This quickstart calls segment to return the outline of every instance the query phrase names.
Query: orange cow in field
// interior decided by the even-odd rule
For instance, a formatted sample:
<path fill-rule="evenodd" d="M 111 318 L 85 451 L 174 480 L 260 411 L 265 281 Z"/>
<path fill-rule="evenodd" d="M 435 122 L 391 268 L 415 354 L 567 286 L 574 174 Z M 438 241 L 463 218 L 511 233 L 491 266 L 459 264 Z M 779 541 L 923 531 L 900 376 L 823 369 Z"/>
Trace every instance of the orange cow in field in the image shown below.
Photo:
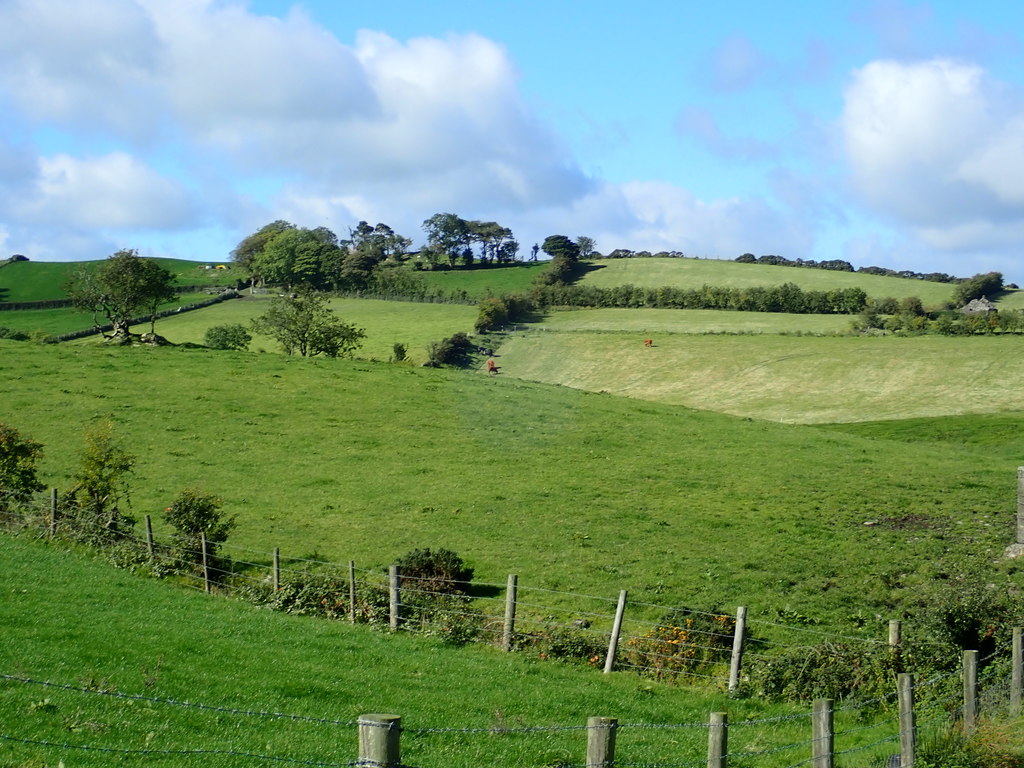
<path fill-rule="evenodd" d="M 499 366 L 496 366 L 495 362 L 492 358 L 487 360 L 487 366 L 488 374 L 497 374 L 499 370 Z"/>
<path fill-rule="evenodd" d="M 653 340 L 648 338 L 649 339 L 645 339 L 644 344 L 645 347 L 652 347 L 653 345 Z"/>

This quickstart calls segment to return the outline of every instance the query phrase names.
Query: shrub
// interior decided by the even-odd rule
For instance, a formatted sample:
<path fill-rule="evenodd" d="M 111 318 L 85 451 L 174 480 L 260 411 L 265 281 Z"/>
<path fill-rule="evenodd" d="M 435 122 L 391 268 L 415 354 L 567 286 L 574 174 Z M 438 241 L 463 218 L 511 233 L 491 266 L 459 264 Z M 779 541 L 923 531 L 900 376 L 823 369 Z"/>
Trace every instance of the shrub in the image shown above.
<path fill-rule="evenodd" d="M 135 463 L 135 457 L 126 452 L 115 440 L 112 422 L 108 422 L 85 432 L 85 446 L 77 472 L 72 476 L 76 484 L 61 497 L 61 509 L 63 514 L 71 518 L 74 536 L 88 540 L 109 539 L 117 536 L 133 526 L 135 521 L 124 511 L 129 503 L 127 477 Z"/>
<path fill-rule="evenodd" d="M 408 356 L 408 350 L 407 345 L 399 342 L 393 343 L 392 354 L 392 362 L 403 362 L 407 360 Z"/>
<path fill-rule="evenodd" d="M 399 569 L 402 586 L 423 592 L 446 594 L 466 594 L 474 574 L 474 569 L 466 565 L 461 557 L 454 552 L 443 548 L 434 550 L 427 548 L 412 550 L 398 559 L 395 563 Z"/>
<path fill-rule="evenodd" d="M 228 350 L 246 350 L 253 337 L 242 324 L 225 324 L 211 327 L 206 332 L 204 338 L 205 345 L 213 349 Z"/>
<path fill-rule="evenodd" d="M 444 339 L 440 342 L 433 342 L 427 347 L 428 359 L 426 366 L 431 367 L 440 367 L 446 365 L 452 365 L 462 367 L 468 365 L 470 361 L 470 354 L 475 348 L 465 333 L 459 332 L 450 337 Z"/>
<path fill-rule="evenodd" d="M 8 505 L 24 503 L 34 493 L 43 489 L 43 484 L 38 480 L 36 464 L 42 455 L 42 445 L 20 434 L 17 430 L 0 422 L 0 512 L 5 511 Z"/>
<path fill-rule="evenodd" d="M 537 632 L 524 634 L 517 639 L 517 646 L 535 652 L 541 660 L 560 660 L 598 667 L 603 665 L 608 646 L 608 638 L 584 628 L 574 628 L 549 624 Z"/>
<path fill-rule="evenodd" d="M 205 535 L 208 556 L 216 556 L 219 545 L 225 542 L 237 523 L 233 517 L 225 517 L 221 508 L 222 502 L 216 497 L 194 489 L 186 489 L 181 491 L 173 503 L 165 509 L 163 517 L 175 530 L 174 539 L 185 561 L 202 562 L 202 540 Z"/>
<path fill-rule="evenodd" d="M 681 607 L 668 612 L 645 636 L 632 638 L 627 644 L 626 652 L 629 663 L 645 674 L 660 679 L 674 679 L 681 674 L 707 674 L 709 668 L 717 664 L 729 662 L 735 629 L 735 618 L 717 609 L 704 612 Z"/>
<path fill-rule="evenodd" d="M 6 327 L 0 326 L 0 339 L 4 338 L 16 341 L 27 341 L 31 338 L 27 333 Z"/>

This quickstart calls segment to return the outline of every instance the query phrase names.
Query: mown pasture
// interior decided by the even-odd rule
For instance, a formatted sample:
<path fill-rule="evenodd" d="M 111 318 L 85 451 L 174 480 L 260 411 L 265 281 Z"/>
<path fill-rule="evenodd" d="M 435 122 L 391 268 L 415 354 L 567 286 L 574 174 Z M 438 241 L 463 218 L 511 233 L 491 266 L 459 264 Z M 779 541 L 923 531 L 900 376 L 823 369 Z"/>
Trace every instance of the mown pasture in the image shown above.
<path fill-rule="evenodd" d="M 860 287 L 873 299 L 889 297 L 900 299 L 909 296 L 918 296 L 926 308 L 940 306 L 951 299 L 955 286 L 951 284 L 858 273 L 743 263 L 694 258 L 632 258 L 628 259 L 604 259 L 588 262 L 589 269 L 580 279 L 581 284 L 604 288 L 627 284 L 648 288 L 667 286 L 698 288 L 703 285 L 744 288 L 792 283 L 804 290 L 824 290 Z"/>
<path fill-rule="evenodd" d="M 784 766 L 809 755 L 810 731 L 805 709 L 661 685 L 624 672 L 611 675 L 484 647 L 451 648 L 434 638 L 401 634 L 388 636 L 367 627 L 269 612 L 113 570 L 105 563 L 38 542 L 4 538 L 5 566 L 0 572 L 0 614 L 5 640 L 0 650 L 0 696 L 0 764 L 7 766 L 202 766 L 221 768 L 270 763 L 274 760 L 347 766 L 357 758 L 356 718 L 385 711 L 403 716 L 403 764 L 474 768 L 481 765 L 528 766 L 582 764 L 586 734 L 580 728 L 591 715 L 619 717 L 618 761 L 656 765 L 702 760 L 707 741 L 708 712 L 728 710 L 732 724 L 729 739 L 732 754 L 764 753 L 757 765 Z M 840 745 L 851 750 L 895 733 L 895 725 L 868 731 L 856 710 L 836 714 L 836 729 L 849 732 Z M 892 740 L 859 756 L 893 752 Z M 774 748 L 795 744 L 802 746 L 774 753 Z"/>
<path fill-rule="evenodd" d="M 33 345 L 0 340 L 1 418 L 47 446 L 42 472 L 47 483 L 67 488 L 85 427 L 109 418 L 138 460 L 131 482 L 135 513 L 158 515 L 182 488 L 193 485 L 219 495 L 240 523 L 232 542 L 268 554 L 274 546 L 291 555 L 315 553 L 329 560 L 379 568 L 416 547 L 447 547 L 467 558 L 483 581 L 500 584 L 510 571 L 532 586 L 612 597 L 626 587 L 642 602 L 704 606 L 748 605 L 757 618 L 792 610 L 834 628 L 873 623 L 913 607 L 939 574 L 976 568 L 995 584 L 1013 580 L 1013 564 L 994 564 L 1013 535 L 1019 433 L 1004 434 L 1005 451 L 986 445 L 913 442 L 775 423 L 522 381 L 507 373 L 496 377 L 383 363 L 305 359 L 181 348 L 133 349 Z M 733 341 L 731 337 L 684 337 L 688 343 Z"/>
<path fill-rule="evenodd" d="M 470 300 L 478 300 L 490 296 L 515 293 L 528 293 L 533 279 L 548 266 L 546 262 L 529 262 L 511 266 L 477 266 L 471 269 L 435 270 L 416 272 L 417 277 L 425 281 L 428 286 L 439 290 L 446 294 L 456 294 L 464 292 Z"/>
<path fill-rule="evenodd" d="M 1017 411 L 1024 410 L 1024 390 L 1015 384 L 1024 376 L 1024 338 L 1017 336 L 977 337 L 895 337 L 756 335 L 699 335 L 675 331 L 653 331 L 649 322 L 634 330 L 614 331 L 561 331 L 572 326 L 559 315 L 548 332 L 514 332 L 502 346 L 500 360 L 505 375 L 574 388 L 782 422 L 822 423 Z M 584 325 L 589 312 L 565 313 L 568 322 L 578 315 Z M 690 321 L 680 316 L 677 327 L 684 330 Z M 644 347 L 644 337 L 652 337 L 655 346 Z"/>

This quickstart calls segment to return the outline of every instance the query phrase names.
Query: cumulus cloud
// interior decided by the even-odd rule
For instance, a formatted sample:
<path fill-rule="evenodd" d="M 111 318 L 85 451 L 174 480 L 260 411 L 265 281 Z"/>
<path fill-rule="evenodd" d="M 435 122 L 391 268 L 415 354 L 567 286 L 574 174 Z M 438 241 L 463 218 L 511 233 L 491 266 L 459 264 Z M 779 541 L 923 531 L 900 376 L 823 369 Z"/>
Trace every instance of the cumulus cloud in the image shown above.
<path fill-rule="evenodd" d="M 938 59 L 922 62 L 875 61 L 854 72 L 845 94 L 845 104 L 840 123 L 854 189 L 872 208 L 913 229 L 932 246 L 943 249 L 964 250 L 1005 245 L 1024 222 L 1024 101 L 1006 85 L 991 78 L 985 70 L 974 64 Z"/>
<path fill-rule="evenodd" d="M 60 220 L 74 226 L 89 229 L 173 229 L 197 223 L 188 192 L 179 184 L 163 177 L 136 159 L 122 152 L 115 152 L 101 157 L 80 159 L 63 154 L 42 158 L 33 191 L 17 208 L 26 221 L 45 221 Z"/>

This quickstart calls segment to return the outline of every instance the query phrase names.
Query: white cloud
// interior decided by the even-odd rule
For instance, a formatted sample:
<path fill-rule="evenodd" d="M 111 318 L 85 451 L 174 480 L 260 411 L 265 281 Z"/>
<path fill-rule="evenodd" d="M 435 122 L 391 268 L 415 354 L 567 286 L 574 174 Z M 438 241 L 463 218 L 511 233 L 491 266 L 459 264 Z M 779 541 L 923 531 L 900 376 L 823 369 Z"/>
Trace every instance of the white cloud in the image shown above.
<path fill-rule="evenodd" d="M 195 211 L 187 191 L 179 184 L 163 177 L 131 156 L 120 152 L 82 160 L 63 154 L 40 159 L 38 176 L 28 197 L 16 206 L 26 222 L 62 221 L 65 225 L 86 229 L 173 229 L 195 224 Z"/>
<path fill-rule="evenodd" d="M 981 66 L 939 59 L 923 62 L 876 61 L 855 72 L 846 91 L 841 125 L 854 188 L 872 208 L 911 228 L 930 245 L 939 249 L 964 250 L 1002 246 L 1024 222 L 1024 104 L 1005 84 L 994 81 Z"/>

